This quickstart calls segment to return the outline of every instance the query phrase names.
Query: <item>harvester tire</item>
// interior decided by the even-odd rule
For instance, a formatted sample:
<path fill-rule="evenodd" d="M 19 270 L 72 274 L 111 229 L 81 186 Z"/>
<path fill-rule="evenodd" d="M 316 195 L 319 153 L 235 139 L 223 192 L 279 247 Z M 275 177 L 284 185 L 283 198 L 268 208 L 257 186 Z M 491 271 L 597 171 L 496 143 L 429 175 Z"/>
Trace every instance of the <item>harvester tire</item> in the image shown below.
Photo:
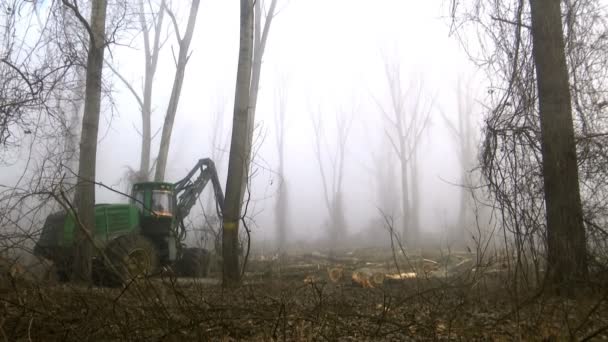
<path fill-rule="evenodd" d="M 209 272 L 210 260 L 210 253 L 206 249 L 200 248 L 185 248 L 182 253 L 182 257 L 178 260 L 177 267 L 180 276 L 198 278 L 207 276 Z"/>
<path fill-rule="evenodd" d="M 152 274 L 157 270 L 159 262 L 157 250 L 152 242 L 146 238 L 140 235 L 126 235 L 117 238 L 108 245 L 105 251 L 107 257 L 112 264 L 105 267 L 110 277 L 110 283 L 115 283 L 126 284 L 137 278 L 144 278 Z"/>

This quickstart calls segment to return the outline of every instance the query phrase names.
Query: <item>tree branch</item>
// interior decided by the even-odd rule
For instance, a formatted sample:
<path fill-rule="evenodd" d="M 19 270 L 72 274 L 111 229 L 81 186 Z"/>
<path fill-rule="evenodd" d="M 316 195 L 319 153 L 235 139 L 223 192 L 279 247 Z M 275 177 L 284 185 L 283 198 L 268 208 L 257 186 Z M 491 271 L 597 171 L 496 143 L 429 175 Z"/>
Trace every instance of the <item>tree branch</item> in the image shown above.
<path fill-rule="evenodd" d="M 121 75 L 111 64 L 106 61 L 105 63 L 108 67 L 127 87 L 136 99 L 140 107 L 140 109 L 143 109 L 143 102 L 140 96 L 137 92 L 128 81 L 128 80 Z"/>
<path fill-rule="evenodd" d="M 181 44 L 182 39 L 180 33 L 178 24 L 175 16 L 173 12 L 169 9 L 167 5 L 163 1 L 163 3 L 165 10 L 171 19 L 173 24 L 176 36 L 179 44 Z"/>
<path fill-rule="evenodd" d="M 67 0 L 62 0 L 62 3 L 67 7 L 71 9 L 77 18 L 85 28 L 87 30 L 90 39 L 93 44 L 93 46 L 97 46 L 97 42 L 95 42 L 95 38 L 92 29 L 89 24 L 87 20 L 82 16 L 78 7 L 77 2 L 71 3 Z"/>

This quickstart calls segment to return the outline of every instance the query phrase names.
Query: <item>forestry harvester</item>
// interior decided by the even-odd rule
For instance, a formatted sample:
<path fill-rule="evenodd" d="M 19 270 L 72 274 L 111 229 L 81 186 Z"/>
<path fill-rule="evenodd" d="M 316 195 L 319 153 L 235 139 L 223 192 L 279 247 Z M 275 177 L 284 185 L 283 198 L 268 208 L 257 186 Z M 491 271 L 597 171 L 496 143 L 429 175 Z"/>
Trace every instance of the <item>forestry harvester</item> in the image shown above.
<path fill-rule="evenodd" d="M 213 187 L 218 215 L 221 216 L 224 200 L 224 196 L 213 161 L 209 159 L 201 159 L 183 179 L 175 183 L 157 182 L 147 182 L 133 184 L 129 204 L 96 204 L 95 209 L 95 229 L 92 235 L 94 244 L 93 267 L 93 276 L 99 281 L 123 282 L 141 275 L 152 274 L 162 267 L 169 267 L 180 276 L 200 277 L 207 275 L 209 267 L 209 252 L 202 248 L 186 247 L 184 243 L 186 236 L 184 221 L 205 187 L 210 181 Z M 75 247 L 75 231 L 79 228 L 76 215 L 62 211 L 48 216 L 34 250 L 35 254 L 54 261 L 60 281 L 66 280 L 72 269 Z"/>

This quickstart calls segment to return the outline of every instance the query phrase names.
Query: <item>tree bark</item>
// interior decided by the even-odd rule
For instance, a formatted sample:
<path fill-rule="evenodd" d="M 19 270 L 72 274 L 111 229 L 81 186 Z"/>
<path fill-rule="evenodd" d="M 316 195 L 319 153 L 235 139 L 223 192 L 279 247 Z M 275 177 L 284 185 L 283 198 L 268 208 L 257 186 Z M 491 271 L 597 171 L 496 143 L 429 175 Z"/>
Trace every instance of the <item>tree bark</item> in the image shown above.
<path fill-rule="evenodd" d="M 530 0 L 532 24 L 533 54 L 536 70 L 541 128 L 541 139 L 545 200 L 547 220 L 547 279 L 551 284 L 572 290 L 572 281 L 585 280 L 588 275 L 586 241 L 578 179 L 577 159 L 573 125 L 568 73 L 565 57 L 563 31 L 561 19 L 560 0 Z"/>
<path fill-rule="evenodd" d="M 179 55 L 177 63 L 177 68 L 174 79 L 170 100 L 164 122 L 158 156 L 156 166 L 155 181 L 164 181 L 169 150 L 172 131 L 184 79 L 185 70 L 189 57 L 188 51 L 192 38 L 199 6 L 201 0 L 193 0 L 191 7 L 184 39 L 180 39 L 179 31 L 176 32 L 179 42 Z M 177 31 L 178 27 L 173 16 L 172 17 Z"/>
<path fill-rule="evenodd" d="M 102 79 L 102 74 L 105 45 L 105 24 L 107 4 L 107 0 L 97 0 L 92 3 L 90 26 L 92 35 L 89 40 L 89 49 L 87 63 L 84 112 L 83 116 L 79 158 L 78 177 L 76 192 L 78 217 L 83 226 L 76 229 L 75 240 L 74 278 L 79 281 L 90 282 L 91 278 L 91 271 L 92 243 L 87 236 L 92 234 L 95 228 L 95 212 L 94 208 L 95 202 L 95 178 L 97 143 L 101 101 Z"/>
<path fill-rule="evenodd" d="M 223 286 L 229 286 L 238 284 L 240 277 L 238 256 L 239 252 L 238 230 L 241 213 L 241 207 L 244 190 L 243 184 L 246 180 L 248 162 L 251 151 L 251 143 L 249 129 L 249 122 L 250 118 L 249 111 L 252 63 L 253 45 L 253 8 L 251 0 L 240 0 L 240 43 L 234 106 L 233 123 L 225 201 L 224 206 L 222 244 L 223 262 Z"/>
<path fill-rule="evenodd" d="M 158 18 L 153 22 L 154 32 L 154 39 L 151 47 L 149 36 L 149 30 L 146 22 L 144 5 L 143 0 L 139 0 L 140 14 L 140 23 L 142 30 L 144 39 L 145 65 L 144 88 L 143 94 L 142 113 L 142 142 L 139 175 L 142 181 L 149 179 L 150 171 L 151 139 L 151 134 L 152 94 L 154 78 L 157 67 L 158 58 L 160 50 L 160 34 L 163 24 L 165 0 L 161 2 L 158 14 Z"/>

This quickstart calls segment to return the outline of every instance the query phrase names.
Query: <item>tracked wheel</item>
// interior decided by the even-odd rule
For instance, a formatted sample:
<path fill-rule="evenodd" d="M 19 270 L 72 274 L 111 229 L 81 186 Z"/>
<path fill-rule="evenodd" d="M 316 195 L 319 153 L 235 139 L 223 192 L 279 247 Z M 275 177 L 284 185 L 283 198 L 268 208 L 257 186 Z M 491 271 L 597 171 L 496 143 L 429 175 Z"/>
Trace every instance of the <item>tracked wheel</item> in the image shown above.
<path fill-rule="evenodd" d="M 124 284 L 132 281 L 138 278 L 144 278 L 152 274 L 157 270 L 159 261 L 157 251 L 153 243 L 143 236 L 139 235 L 127 235 L 118 238 L 111 242 L 106 248 L 106 255 L 112 265 L 106 265 L 105 270 L 108 277 L 105 277 L 109 285 Z"/>

